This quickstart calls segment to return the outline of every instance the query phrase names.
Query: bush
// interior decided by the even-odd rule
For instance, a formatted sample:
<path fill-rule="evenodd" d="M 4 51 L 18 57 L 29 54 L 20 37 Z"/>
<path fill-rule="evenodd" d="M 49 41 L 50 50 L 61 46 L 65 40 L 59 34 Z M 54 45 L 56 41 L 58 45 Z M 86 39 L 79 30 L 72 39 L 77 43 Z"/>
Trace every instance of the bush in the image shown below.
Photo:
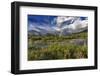
<path fill-rule="evenodd" d="M 87 58 L 88 56 L 88 52 L 87 45 L 77 45 L 69 43 L 69 41 L 71 41 L 73 39 L 87 39 L 87 34 L 86 32 L 84 33 L 74 34 L 67 36 L 59 36 L 61 37 L 57 36 L 51 36 L 53 35 L 47 36 L 29 36 L 28 41 L 28 60 L 47 60 L 62 59 L 74 59 Z"/>
<path fill-rule="evenodd" d="M 35 51 L 35 50 L 28 51 L 28 56 L 29 60 L 45 60 L 60 59 L 76 59 L 83 58 L 87 58 L 87 47 L 86 46 L 72 45 L 68 45 L 62 46 L 58 44 L 54 45 L 50 45 L 48 48 L 44 48 L 40 50 Z"/>

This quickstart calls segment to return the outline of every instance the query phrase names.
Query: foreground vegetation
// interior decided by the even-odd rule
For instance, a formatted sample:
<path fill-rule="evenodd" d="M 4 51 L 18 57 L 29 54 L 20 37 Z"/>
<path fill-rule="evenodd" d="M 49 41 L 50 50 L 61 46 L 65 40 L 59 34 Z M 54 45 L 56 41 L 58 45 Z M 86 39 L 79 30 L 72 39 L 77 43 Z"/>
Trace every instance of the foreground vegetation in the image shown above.
<path fill-rule="evenodd" d="M 28 36 L 28 60 L 50 60 L 54 59 L 52 60 L 57 59 L 76 59 L 83 58 L 87 58 L 88 56 L 87 57 L 88 51 L 87 44 L 83 44 L 81 45 L 72 43 L 70 42 L 74 39 L 80 39 L 87 40 L 87 32 L 83 32 L 83 33 L 74 34 L 67 36 L 55 36 L 51 35 L 45 36 Z"/>

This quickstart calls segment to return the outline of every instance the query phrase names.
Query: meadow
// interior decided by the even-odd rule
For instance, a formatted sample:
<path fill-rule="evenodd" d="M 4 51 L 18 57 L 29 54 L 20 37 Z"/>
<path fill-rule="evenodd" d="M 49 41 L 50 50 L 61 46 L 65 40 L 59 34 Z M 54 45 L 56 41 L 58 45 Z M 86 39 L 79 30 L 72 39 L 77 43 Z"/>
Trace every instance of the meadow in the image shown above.
<path fill-rule="evenodd" d="M 28 38 L 28 59 L 29 61 L 34 60 L 50 60 L 65 59 L 75 59 L 88 58 L 88 54 L 87 39 L 87 32 L 82 32 L 80 33 L 73 34 L 66 36 L 51 35 L 39 36 L 29 35 Z"/>

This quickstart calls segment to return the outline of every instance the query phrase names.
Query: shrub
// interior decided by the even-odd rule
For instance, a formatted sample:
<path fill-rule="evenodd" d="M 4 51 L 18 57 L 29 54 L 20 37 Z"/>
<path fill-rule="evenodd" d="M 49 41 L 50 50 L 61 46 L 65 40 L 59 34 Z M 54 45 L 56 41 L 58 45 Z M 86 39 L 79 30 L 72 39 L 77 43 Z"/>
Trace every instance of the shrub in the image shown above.
<path fill-rule="evenodd" d="M 29 36 L 28 41 L 28 60 L 47 60 L 62 59 L 74 59 L 87 58 L 88 56 L 88 52 L 87 45 L 77 45 L 69 43 L 70 40 L 71 42 L 71 39 L 87 39 L 87 34 L 86 32 L 84 33 L 74 34 L 67 36 L 59 36 L 61 37 L 57 36 L 51 36 L 53 35 L 47 36 Z M 43 46 L 38 46 L 41 45 Z M 43 47 L 44 46 L 46 47 Z"/>

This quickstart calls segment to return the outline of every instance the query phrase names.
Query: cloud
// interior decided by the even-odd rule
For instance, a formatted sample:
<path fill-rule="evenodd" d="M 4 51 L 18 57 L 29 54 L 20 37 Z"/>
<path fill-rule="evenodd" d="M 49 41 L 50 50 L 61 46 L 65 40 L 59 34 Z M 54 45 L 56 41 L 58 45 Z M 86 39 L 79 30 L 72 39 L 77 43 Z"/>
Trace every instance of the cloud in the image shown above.
<path fill-rule="evenodd" d="M 79 17 L 71 17 L 67 16 L 69 17 L 57 17 L 56 21 L 57 19 L 57 28 L 58 26 L 60 30 L 61 30 L 65 29 L 70 28 L 74 30 L 81 28 L 87 27 L 88 25 L 88 20 L 87 19 L 85 20 L 81 20 L 81 18 Z"/>
<path fill-rule="evenodd" d="M 57 16 L 59 17 L 55 17 L 50 20 L 50 23 L 49 20 L 46 20 L 40 24 L 41 23 L 33 22 L 29 22 L 29 28 L 27 29 L 32 30 L 42 33 L 40 34 L 44 33 L 43 34 L 49 33 L 54 34 L 56 32 L 58 32 L 58 35 L 60 31 L 61 33 L 59 34 L 62 34 L 62 31 L 64 33 L 65 31 L 67 35 L 67 33 L 72 33 L 81 31 L 82 29 L 87 27 L 88 25 L 88 18 L 83 17 L 81 20 L 81 17 L 73 16 L 68 16 L 62 17 L 64 16 Z"/>

